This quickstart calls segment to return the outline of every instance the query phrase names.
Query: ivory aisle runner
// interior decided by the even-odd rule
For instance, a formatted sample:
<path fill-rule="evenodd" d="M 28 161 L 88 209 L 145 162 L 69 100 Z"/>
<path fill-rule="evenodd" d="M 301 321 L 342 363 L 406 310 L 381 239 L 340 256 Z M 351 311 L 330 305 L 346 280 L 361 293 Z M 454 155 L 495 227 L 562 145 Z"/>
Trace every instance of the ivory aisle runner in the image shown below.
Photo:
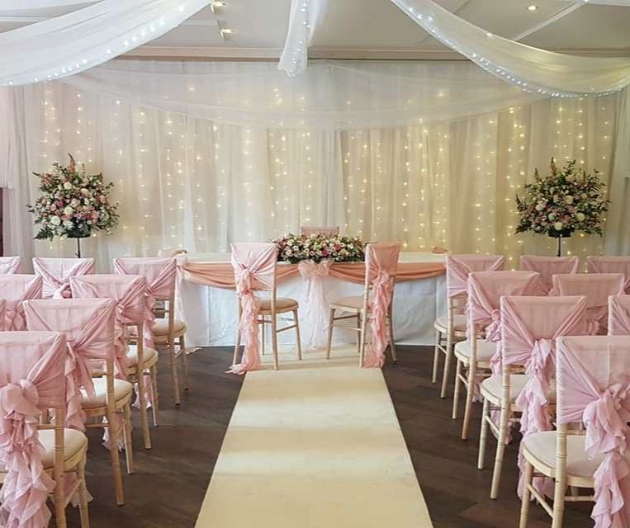
<path fill-rule="evenodd" d="M 418 528 L 433 527 L 407 450 L 381 370 L 359 368 L 356 347 L 335 349 L 331 360 L 326 361 L 320 353 L 309 353 L 300 364 L 290 355 L 281 354 L 281 371 L 264 370 L 247 373 L 197 522 L 197 528 L 296 528 L 382 528 L 393 523 L 399 528 Z"/>

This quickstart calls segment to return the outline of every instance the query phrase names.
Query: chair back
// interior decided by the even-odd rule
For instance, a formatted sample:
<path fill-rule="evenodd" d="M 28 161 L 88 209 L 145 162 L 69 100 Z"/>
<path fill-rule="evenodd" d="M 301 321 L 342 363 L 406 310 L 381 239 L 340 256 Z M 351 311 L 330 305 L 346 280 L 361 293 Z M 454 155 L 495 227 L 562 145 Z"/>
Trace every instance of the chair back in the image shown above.
<path fill-rule="evenodd" d="M 46 503 L 49 495 L 55 488 L 55 480 L 60 483 L 55 493 L 61 492 L 63 473 L 64 449 L 64 436 L 63 432 L 66 395 L 65 370 L 65 361 L 67 350 L 65 337 L 62 333 L 44 332 L 0 332 L 0 410 L 3 420 L 0 446 L 1 456 L 6 473 L 2 488 L 2 502 L 0 513 L 4 526 L 48 526 L 51 515 Z M 55 439 L 54 480 L 44 471 L 38 429 L 40 428 L 55 428 Z M 55 426 L 38 426 L 42 411 L 54 408 Z"/>
<path fill-rule="evenodd" d="M 35 273 L 43 278 L 43 299 L 56 298 L 67 298 L 71 296 L 69 281 L 69 277 L 95 273 L 95 264 L 93 258 L 45 258 L 33 257 L 33 265 Z"/>
<path fill-rule="evenodd" d="M 552 290 L 552 276 L 558 274 L 579 274 L 580 260 L 578 256 L 555 257 L 524 255 L 520 257 L 520 266 L 521 270 L 538 272 L 541 276 L 541 284 L 546 294 Z"/>
<path fill-rule="evenodd" d="M 90 366 L 91 362 L 106 363 L 108 372 L 112 372 L 114 363 L 116 363 L 114 342 L 115 336 L 114 326 L 115 310 L 115 301 L 108 299 L 66 299 L 62 300 L 43 300 L 25 301 L 24 306 L 27 326 L 30 331 L 45 331 L 60 332 L 65 335 L 70 353 L 68 369 L 74 372 L 73 378 L 75 385 L 68 395 L 68 407 L 67 424 L 73 428 L 82 429 L 85 416 L 82 411 L 79 388 L 83 387 L 90 396 L 94 393 Z"/>
<path fill-rule="evenodd" d="M 7 257 L 0 257 L 0 274 L 17 274 L 21 272 L 21 256 L 9 256 Z"/>
<path fill-rule="evenodd" d="M 234 270 L 235 276 L 236 289 L 239 294 L 246 290 L 257 291 L 268 291 L 275 292 L 276 282 L 276 266 L 278 254 L 278 250 L 276 245 L 272 243 L 233 243 L 231 246 L 231 262 Z"/>
<path fill-rule="evenodd" d="M 590 336 L 586 337 L 563 337 L 557 340 L 557 419 L 558 425 L 557 472 L 566 474 L 566 437 L 569 423 L 582 422 L 586 427 L 585 452 L 589 459 L 602 459 L 600 466 L 594 474 L 594 506 L 592 516 L 597 526 L 627 526 L 630 518 L 630 486 L 628 481 L 629 467 L 627 458 L 630 431 L 630 336 Z M 560 491 L 557 483 L 556 492 Z"/>
<path fill-rule="evenodd" d="M 500 303 L 501 298 L 505 296 L 512 296 L 539 295 L 542 291 L 540 285 L 540 273 L 525 271 L 493 271 L 489 272 L 471 272 L 468 279 L 468 327 L 470 336 L 477 335 L 479 329 L 484 331 L 486 340 L 496 343 L 500 342 L 500 324 L 501 320 Z"/>
<path fill-rule="evenodd" d="M 43 281 L 42 277 L 34 275 L 15 275 L 0 275 L 0 298 L 5 299 L 5 313 L 3 330 L 8 331 L 16 331 L 25 330 L 26 326 L 24 318 L 23 301 L 31 299 L 41 299 L 42 295 Z"/>
<path fill-rule="evenodd" d="M 175 292 L 177 267 L 177 259 L 170 257 L 136 257 L 132 258 L 117 258 L 113 260 L 114 272 L 119 275 L 139 275 L 145 277 L 147 289 L 147 294 L 155 300 L 160 300 L 173 301 Z"/>
<path fill-rule="evenodd" d="M 586 320 L 587 299 L 583 296 L 568 297 L 527 296 L 506 296 L 501 299 L 501 348 L 504 382 L 509 387 L 510 376 L 516 366 L 524 366 L 529 378 L 515 402 L 522 411 L 521 432 L 524 438 L 534 433 L 552 429 L 552 419 L 547 399 L 552 390 L 552 380 L 555 374 L 555 343 L 557 338 L 566 335 L 587 335 L 588 327 Z"/>
<path fill-rule="evenodd" d="M 553 295 L 568 296 L 583 295 L 587 297 L 588 308 L 586 317 L 591 327 L 589 334 L 600 334 L 605 335 L 607 331 L 608 307 L 608 297 L 612 295 L 624 295 L 624 276 L 620 274 L 603 274 L 596 274 L 554 275 L 553 280 Z"/>
<path fill-rule="evenodd" d="M 333 227 L 323 227 L 305 226 L 301 226 L 300 231 L 302 235 L 317 235 L 321 234 L 332 235 L 338 235 L 340 230 L 339 226 Z"/>
<path fill-rule="evenodd" d="M 625 278 L 625 282 L 624 286 L 626 294 L 630 294 L 630 256 L 611 257 L 607 256 L 606 257 L 602 256 L 598 257 L 590 256 L 587 259 L 587 273 L 622 273 Z"/>
<path fill-rule="evenodd" d="M 608 335 L 615 336 L 626 335 L 630 335 L 630 295 L 614 295 L 609 297 L 609 308 L 608 331 Z"/>
<path fill-rule="evenodd" d="M 451 298 L 467 294 L 467 283 L 468 277 L 471 272 L 495 271 L 503 270 L 505 263 L 505 257 L 498 255 L 447 255 L 445 259 L 446 271 L 447 297 Z"/>

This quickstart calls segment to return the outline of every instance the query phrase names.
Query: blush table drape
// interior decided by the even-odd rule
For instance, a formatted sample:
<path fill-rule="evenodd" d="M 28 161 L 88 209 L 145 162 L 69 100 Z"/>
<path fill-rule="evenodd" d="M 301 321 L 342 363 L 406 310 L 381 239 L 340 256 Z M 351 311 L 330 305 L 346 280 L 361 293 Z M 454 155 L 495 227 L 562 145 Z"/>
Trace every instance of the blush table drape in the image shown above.
<path fill-rule="evenodd" d="M 178 312 L 188 325 L 187 338 L 191 346 L 224 346 L 235 345 L 238 312 L 233 271 L 228 254 L 210 254 L 181 258 L 178 266 L 180 290 Z M 437 315 L 445 312 L 444 255 L 431 253 L 403 253 L 399 259 L 394 297 L 394 323 L 397 343 L 432 345 L 434 337 L 433 323 Z M 328 275 L 322 278 L 324 299 L 327 303 L 329 298 L 362 294 L 365 274 L 365 263 L 332 263 Z M 303 336 L 311 335 L 308 328 L 310 321 L 303 316 L 307 313 L 307 282 L 300 274 L 297 264 L 280 263 L 277 268 L 278 297 L 291 297 L 299 300 L 302 331 Z M 351 331 L 336 333 L 336 341 L 341 342 L 354 342 L 357 338 Z M 284 333 L 279 336 L 283 344 L 293 344 L 293 336 Z"/>

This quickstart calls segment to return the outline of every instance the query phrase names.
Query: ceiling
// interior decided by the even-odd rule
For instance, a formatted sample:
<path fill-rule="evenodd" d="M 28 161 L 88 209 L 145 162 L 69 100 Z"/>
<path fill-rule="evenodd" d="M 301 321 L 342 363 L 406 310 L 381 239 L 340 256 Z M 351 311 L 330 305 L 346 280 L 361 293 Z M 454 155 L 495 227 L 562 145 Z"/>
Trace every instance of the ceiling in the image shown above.
<path fill-rule="evenodd" d="M 630 55 L 630 0 L 437 0 L 439 4 L 467 20 L 491 32 L 541 48 L 583 54 Z M 161 37 L 129 53 L 129 57 L 243 59 L 276 59 L 279 55 L 286 36 L 291 0 L 223 0 L 224 5 L 205 9 L 183 24 Z M 316 58 L 401 59 L 463 59 L 423 31 L 389 0 L 331 0 L 321 25 L 316 30 L 309 56 Z M 14 12 L 0 18 L 0 32 L 62 13 L 58 10 Z M 232 30 L 222 36 L 221 29 Z M 538 9 L 528 10 L 534 4 Z"/>

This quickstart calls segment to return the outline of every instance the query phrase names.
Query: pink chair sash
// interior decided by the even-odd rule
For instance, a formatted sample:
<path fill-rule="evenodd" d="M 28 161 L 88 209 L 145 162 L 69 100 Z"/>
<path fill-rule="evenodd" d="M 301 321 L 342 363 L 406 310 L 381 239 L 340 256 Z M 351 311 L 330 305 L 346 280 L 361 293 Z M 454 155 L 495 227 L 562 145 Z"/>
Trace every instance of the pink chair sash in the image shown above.
<path fill-rule="evenodd" d="M 521 432 L 524 438 L 537 432 L 552 430 L 552 418 L 549 409 L 547 396 L 552 391 L 552 379 L 555 373 L 555 341 L 558 337 L 566 335 L 585 335 L 587 328 L 585 321 L 587 302 L 585 297 L 504 297 L 501 301 L 501 326 L 503 367 L 514 364 L 525 365 L 529 379 L 515 402 L 522 411 L 521 422 Z M 518 491 L 522 497 L 524 460 L 522 453 L 519 453 L 519 466 L 521 470 Z M 543 488 L 542 479 L 537 479 L 536 486 L 541 492 Z"/>
<path fill-rule="evenodd" d="M 3 330 L 8 331 L 18 331 L 25 330 L 26 326 L 24 318 L 23 301 L 31 299 L 40 299 L 42 296 L 42 288 L 43 282 L 41 277 L 33 275 L 15 275 L 0 275 L 0 298 L 5 299 L 5 311 L 4 326 Z"/>
<path fill-rule="evenodd" d="M 630 257 L 587 257 L 587 273 L 622 273 L 625 278 L 624 288 L 626 294 L 630 294 Z"/>
<path fill-rule="evenodd" d="M 43 448 L 38 437 L 38 426 L 41 410 L 63 406 L 65 394 L 64 371 L 66 347 L 64 334 L 43 332 L 10 332 L 0 334 L 0 459 L 7 471 L 0 495 L 0 525 L 13 528 L 42 528 L 48 526 L 51 515 L 46 503 L 49 494 L 54 488 L 54 480 L 45 473 L 42 462 Z"/>
<path fill-rule="evenodd" d="M 624 295 L 624 276 L 620 274 L 591 274 L 557 275 L 553 276 L 553 295 L 565 296 L 586 295 L 588 305 L 586 317 L 590 328 L 589 333 L 593 335 L 598 334 L 605 335 L 607 331 L 608 307 L 608 297 L 612 295 Z"/>
<path fill-rule="evenodd" d="M 366 348 L 364 367 L 382 367 L 385 360 L 384 352 L 389 342 L 389 336 L 387 330 L 387 317 L 393 294 L 393 280 L 396 275 L 397 266 L 401 245 L 397 243 L 378 243 L 366 245 L 366 272 L 372 288 L 370 300 L 370 323 L 372 342 Z"/>
<path fill-rule="evenodd" d="M 537 272 L 519 271 L 493 271 L 491 272 L 474 272 L 469 275 L 468 284 L 468 329 L 469 339 L 473 327 L 484 333 L 486 341 L 497 344 L 497 350 L 492 359 L 492 373 L 499 376 L 502 370 L 501 363 L 501 324 L 500 301 L 501 297 L 508 296 L 538 295 L 542 293 L 540 285 L 540 276 Z"/>
<path fill-rule="evenodd" d="M 126 378 L 127 368 L 127 360 L 126 345 L 124 337 L 124 325 L 143 323 L 144 331 L 143 339 L 146 347 L 151 347 L 152 342 L 151 331 L 155 324 L 155 315 L 146 294 L 146 280 L 143 276 L 131 275 L 111 275 L 106 274 L 72 278 L 70 282 L 73 296 L 79 298 L 110 298 L 116 300 L 116 351 L 117 371 L 120 377 Z"/>
<path fill-rule="evenodd" d="M 298 263 L 299 273 L 306 282 L 306 289 L 304 301 L 304 310 L 302 314 L 303 319 L 311 323 L 306 326 L 310 331 L 302 336 L 302 346 L 306 349 L 321 348 L 326 345 L 326 332 L 328 327 L 327 316 L 328 307 L 324 293 L 323 282 L 323 278 L 329 274 L 332 260 L 324 260 L 318 263 L 310 260 L 303 260 Z"/>
<path fill-rule="evenodd" d="M 114 259 L 113 264 L 115 273 L 121 275 L 139 275 L 145 277 L 146 283 L 147 309 L 154 313 L 155 300 L 168 300 L 174 295 L 176 282 L 177 270 L 177 258 L 170 258 L 157 257 L 153 258 L 120 258 Z M 147 318 L 144 330 L 144 343 L 151 348 L 155 347 L 152 333 L 155 322 L 154 316 L 153 319 Z"/>
<path fill-rule="evenodd" d="M 19 274 L 21 271 L 21 257 L 17 256 L 11 257 L 0 257 L 0 274 Z"/>
<path fill-rule="evenodd" d="M 609 296 L 609 317 L 608 334 L 613 336 L 624 335 L 630 335 L 630 295 L 624 295 L 620 296 Z"/>
<path fill-rule="evenodd" d="M 26 301 L 24 305 L 28 329 L 34 331 L 52 331 L 65 333 L 69 351 L 66 361 L 66 373 L 72 382 L 67 394 L 67 411 L 66 422 L 68 427 L 84 431 L 85 414 L 82 409 L 80 388 L 83 387 L 89 396 L 94 396 L 94 388 L 91 375 L 91 370 L 88 364 L 89 360 L 106 360 L 112 355 L 114 347 L 114 319 L 115 301 L 108 299 L 68 299 L 64 300 L 50 300 Z"/>
<path fill-rule="evenodd" d="M 445 260 L 446 266 L 446 272 L 447 294 L 450 298 L 466 293 L 468 276 L 471 272 L 490 271 L 496 271 L 503 270 L 505 262 L 505 257 L 496 255 L 447 255 Z"/>
<path fill-rule="evenodd" d="M 52 298 L 67 298 L 71 297 L 69 282 L 69 277 L 91 274 L 95 274 L 95 266 L 93 258 L 45 258 L 33 257 L 33 265 L 35 273 L 43 278 L 44 282 L 43 293 L 43 298 L 47 299 Z"/>
<path fill-rule="evenodd" d="M 258 316 L 261 303 L 255 294 L 255 290 L 275 290 L 275 268 L 277 260 L 277 248 L 275 244 L 267 243 L 234 243 L 232 247 L 231 260 L 234 271 L 236 287 L 241 309 L 241 315 L 239 323 L 239 332 L 245 345 L 244 351 L 240 364 L 234 365 L 230 368 L 229 372 L 240 374 L 260 368 L 260 345 L 258 331 Z"/>
<path fill-rule="evenodd" d="M 520 257 L 520 266 L 522 270 L 529 271 L 534 271 L 540 273 L 541 277 L 541 284 L 546 295 L 551 291 L 553 285 L 552 280 L 553 275 L 560 274 L 575 274 L 579 273 L 580 260 L 578 256 L 556 257 L 549 257 L 524 255 Z"/>
<path fill-rule="evenodd" d="M 590 459 L 601 455 L 604 459 L 594 474 L 595 504 L 591 515 L 597 528 L 621 528 L 630 526 L 630 468 L 626 456 L 630 434 L 628 424 L 630 418 L 630 337 L 591 337 L 573 338 L 565 337 L 558 340 L 558 423 L 565 424 L 582 420 L 586 426 L 585 450 Z"/>

